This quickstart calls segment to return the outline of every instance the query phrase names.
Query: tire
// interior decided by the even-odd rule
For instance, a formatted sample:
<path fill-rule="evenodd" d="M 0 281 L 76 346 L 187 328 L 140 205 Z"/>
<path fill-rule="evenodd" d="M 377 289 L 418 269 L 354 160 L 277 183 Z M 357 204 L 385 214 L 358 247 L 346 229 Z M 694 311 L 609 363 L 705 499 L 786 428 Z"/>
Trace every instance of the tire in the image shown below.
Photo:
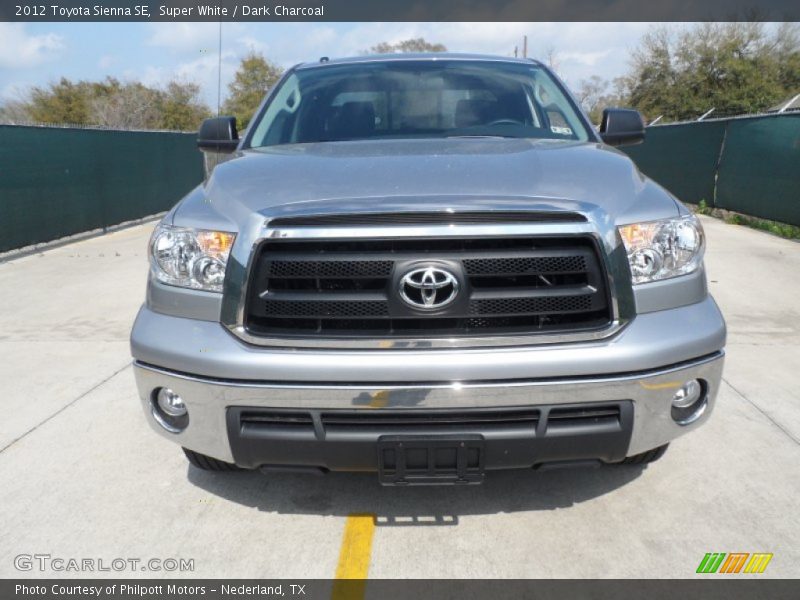
<path fill-rule="evenodd" d="M 235 472 L 244 470 L 236 465 L 219 460 L 193 451 L 183 447 L 183 451 L 191 465 L 202 470 L 218 472 Z"/>
<path fill-rule="evenodd" d="M 664 445 L 659 447 L 636 455 L 625 458 L 624 460 L 615 464 L 622 465 L 642 465 L 655 462 L 663 456 L 667 449 L 669 444 Z"/>

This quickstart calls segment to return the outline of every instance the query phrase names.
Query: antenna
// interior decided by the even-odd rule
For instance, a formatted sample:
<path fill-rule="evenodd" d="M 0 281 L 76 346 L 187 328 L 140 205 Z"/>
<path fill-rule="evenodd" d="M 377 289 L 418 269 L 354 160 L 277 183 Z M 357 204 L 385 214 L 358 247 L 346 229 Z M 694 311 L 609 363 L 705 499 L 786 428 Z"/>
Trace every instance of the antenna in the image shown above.
<path fill-rule="evenodd" d="M 217 110 L 217 117 L 221 116 L 220 115 L 221 107 L 221 79 L 222 57 L 222 21 L 219 21 L 218 51 L 218 87 Z"/>

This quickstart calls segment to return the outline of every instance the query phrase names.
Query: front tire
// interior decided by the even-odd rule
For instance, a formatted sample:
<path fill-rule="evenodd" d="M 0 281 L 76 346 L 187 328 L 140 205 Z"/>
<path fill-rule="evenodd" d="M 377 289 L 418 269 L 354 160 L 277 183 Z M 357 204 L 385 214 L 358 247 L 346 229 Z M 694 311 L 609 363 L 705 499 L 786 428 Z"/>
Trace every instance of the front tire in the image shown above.
<path fill-rule="evenodd" d="M 183 451 L 191 465 L 201 470 L 219 472 L 233 472 L 245 470 L 234 464 L 225 462 L 190 450 L 184 447 Z"/>
<path fill-rule="evenodd" d="M 664 445 L 659 447 L 636 455 L 625 458 L 624 460 L 615 464 L 622 465 L 641 465 L 653 463 L 663 456 L 667 449 L 669 444 Z"/>

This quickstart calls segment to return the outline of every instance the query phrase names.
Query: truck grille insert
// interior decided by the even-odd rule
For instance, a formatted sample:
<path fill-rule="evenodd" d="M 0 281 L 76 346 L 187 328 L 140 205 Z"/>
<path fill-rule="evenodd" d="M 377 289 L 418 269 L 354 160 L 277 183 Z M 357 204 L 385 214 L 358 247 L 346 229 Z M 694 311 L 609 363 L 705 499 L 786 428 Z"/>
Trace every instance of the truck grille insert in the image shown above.
<path fill-rule="evenodd" d="M 443 337 L 528 334 L 581 331 L 606 327 L 611 319 L 607 285 L 595 244 L 590 237 L 568 237 L 460 238 L 267 240 L 256 251 L 248 289 L 245 324 L 250 335 L 266 337 L 331 338 L 366 338 Z M 454 275 L 459 282 L 458 299 L 442 309 L 421 310 L 402 302 L 399 291 L 404 273 L 429 266 L 441 267 Z"/>
<path fill-rule="evenodd" d="M 240 427 L 262 430 L 266 428 L 276 431 L 303 431 L 311 434 L 315 431 L 313 414 L 317 414 L 321 430 L 327 433 L 346 431 L 351 432 L 389 433 L 410 430 L 417 434 L 429 430 L 471 429 L 490 430 L 505 430 L 509 428 L 524 428 L 535 430 L 540 418 L 540 411 L 535 408 L 518 408 L 442 410 L 345 410 L 300 412 L 269 409 L 243 408 L 237 417 Z"/>
<path fill-rule="evenodd" d="M 582 406 L 563 408 L 555 408 L 551 409 L 548 416 L 547 430 L 555 430 L 597 426 L 607 426 L 614 427 L 619 425 L 621 417 L 620 407 L 615 405 L 607 406 Z"/>
<path fill-rule="evenodd" d="M 520 407 L 438 409 L 409 409 L 307 410 L 303 411 L 250 407 L 234 408 L 233 422 L 236 428 L 252 431 L 264 431 L 313 434 L 317 431 L 323 435 L 346 432 L 351 434 L 366 433 L 377 435 L 401 432 L 418 434 L 433 430 L 440 431 L 452 430 L 467 431 L 506 431 L 510 429 L 536 431 L 541 421 L 544 421 L 542 430 L 546 433 L 559 434 L 584 430 L 618 430 L 623 425 L 623 404 L 613 403 Z"/>

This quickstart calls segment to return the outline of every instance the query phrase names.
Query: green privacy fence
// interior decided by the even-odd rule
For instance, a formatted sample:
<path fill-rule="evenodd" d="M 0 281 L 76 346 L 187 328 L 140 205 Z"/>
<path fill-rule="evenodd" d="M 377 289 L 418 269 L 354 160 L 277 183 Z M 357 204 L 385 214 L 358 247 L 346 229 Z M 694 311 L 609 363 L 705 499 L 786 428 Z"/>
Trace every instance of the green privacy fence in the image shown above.
<path fill-rule="evenodd" d="M 649 127 L 645 144 L 624 149 L 643 171 L 684 201 L 697 204 L 703 199 L 710 206 L 800 226 L 800 113 L 779 114 Z"/>
<path fill-rule="evenodd" d="M 167 210 L 183 195 L 203 179 L 203 157 L 195 145 L 195 133 L 121 131 L 0 125 L 0 252 L 110 226 Z M 794 113 L 648 127 L 646 143 L 625 149 L 643 171 L 685 201 L 695 203 L 705 199 L 708 205 L 800 226 L 800 114 Z"/>
<path fill-rule="evenodd" d="M 193 187 L 202 181 L 204 175 L 202 156 L 195 146 L 196 134 L 168 132 L 123 131 L 0 125 L 0 252 L 126 222 L 167 210 Z"/>

